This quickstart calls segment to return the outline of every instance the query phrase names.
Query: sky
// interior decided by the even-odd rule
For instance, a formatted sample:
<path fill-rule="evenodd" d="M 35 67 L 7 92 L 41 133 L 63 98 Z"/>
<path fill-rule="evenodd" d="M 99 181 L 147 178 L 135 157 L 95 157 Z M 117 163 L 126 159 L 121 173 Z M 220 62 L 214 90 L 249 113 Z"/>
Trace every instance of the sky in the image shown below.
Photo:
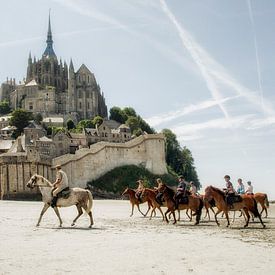
<path fill-rule="evenodd" d="M 4 82 L 7 77 L 15 77 L 18 82 L 25 77 L 29 52 L 37 58 L 41 57 L 46 45 L 47 21 L 50 8 L 55 53 L 64 61 L 73 60 L 75 69 L 85 63 L 94 74 L 105 95 L 108 107 L 117 106 L 131 106 L 158 131 L 168 127 L 176 133 L 181 145 L 189 148 L 192 152 L 199 177 L 203 188 L 210 184 L 220 187 L 224 186 L 224 175 L 229 174 L 235 187 L 238 178 L 242 178 L 244 182 L 251 181 L 255 192 L 267 192 L 270 198 L 275 199 L 275 75 L 275 2 L 271 0 L 260 1 L 252 0 L 110 0 L 42 0 L 8 1 L 0 0 L 1 7 L 0 42 L 0 82 Z"/>

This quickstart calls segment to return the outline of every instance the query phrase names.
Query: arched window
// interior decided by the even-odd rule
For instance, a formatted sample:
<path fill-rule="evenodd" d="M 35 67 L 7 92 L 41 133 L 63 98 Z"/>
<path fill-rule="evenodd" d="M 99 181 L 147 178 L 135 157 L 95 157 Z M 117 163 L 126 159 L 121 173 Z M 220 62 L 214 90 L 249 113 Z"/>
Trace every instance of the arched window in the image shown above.
<path fill-rule="evenodd" d="M 83 108 L 82 107 L 82 103 L 80 101 L 79 103 L 79 109 Z"/>

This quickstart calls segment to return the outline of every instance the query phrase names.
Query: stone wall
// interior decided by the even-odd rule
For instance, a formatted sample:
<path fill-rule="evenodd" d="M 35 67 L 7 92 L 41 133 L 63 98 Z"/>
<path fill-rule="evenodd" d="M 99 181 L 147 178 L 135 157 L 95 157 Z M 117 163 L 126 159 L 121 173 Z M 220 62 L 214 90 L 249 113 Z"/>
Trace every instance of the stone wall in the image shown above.
<path fill-rule="evenodd" d="M 101 142 L 93 145 L 88 149 L 84 148 L 77 151 L 75 155 L 66 155 L 53 159 L 53 165 L 60 164 L 62 165 L 62 169 L 67 173 L 70 185 L 71 186 L 76 186 L 85 187 L 87 182 L 98 178 L 114 168 L 125 165 L 142 165 L 154 174 L 158 174 L 159 175 L 167 173 L 165 158 L 165 151 L 164 138 L 162 134 L 158 134 L 154 135 L 143 135 L 126 143 L 120 144 Z"/>
<path fill-rule="evenodd" d="M 31 190 L 25 186 L 32 175 L 36 173 L 42 175 L 48 179 L 52 180 L 54 176 L 53 171 L 50 164 L 36 163 L 25 161 L 20 161 L 20 157 L 16 159 L 18 160 L 7 163 L 0 162 L 0 195 L 1 199 L 12 199 L 30 197 L 35 197 L 39 191 L 36 189 Z"/>

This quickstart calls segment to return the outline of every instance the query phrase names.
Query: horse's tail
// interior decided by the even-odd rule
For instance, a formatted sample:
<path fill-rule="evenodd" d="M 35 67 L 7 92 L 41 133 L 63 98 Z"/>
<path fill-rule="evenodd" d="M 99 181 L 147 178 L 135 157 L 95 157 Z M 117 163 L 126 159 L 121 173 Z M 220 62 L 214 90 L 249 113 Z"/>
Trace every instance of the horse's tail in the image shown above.
<path fill-rule="evenodd" d="M 267 194 L 265 194 L 265 202 L 267 209 L 269 206 L 269 202 Z"/>
<path fill-rule="evenodd" d="M 254 198 L 250 198 L 253 199 L 254 206 L 253 204 L 253 209 L 251 209 L 251 211 L 256 218 L 259 217 L 260 217 L 260 213 L 259 213 L 256 200 Z"/>
<path fill-rule="evenodd" d="M 89 214 L 91 211 L 93 204 L 93 198 L 92 193 L 88 190 L 86 190 L 86 191 L 88 195 L 87 210 L 85 211 Z"/>
<path fill-rule="evenodd" d="M 203 201 L 200 197 L 199 200 L 199 207 L 196 214 L 196 224 L 199 224 L 199 220 L 200 222 L 203 206 L 204 206 Z"/>

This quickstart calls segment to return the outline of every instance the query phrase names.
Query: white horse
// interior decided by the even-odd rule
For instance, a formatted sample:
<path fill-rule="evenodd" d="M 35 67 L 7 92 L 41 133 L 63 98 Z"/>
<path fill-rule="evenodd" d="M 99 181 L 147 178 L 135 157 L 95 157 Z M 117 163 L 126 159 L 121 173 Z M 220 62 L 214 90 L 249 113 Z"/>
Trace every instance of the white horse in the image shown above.
<path fill-rule="evenodd" d="M 73 221 L 72 226 L 74 226 L 77 219 L 83 214 L 82 207 L 86 211 L 90 218 L 90 224 L 89 228 L 91 228 L 93 224 L 93 218 L 91 210 L 93 203 L 93 198 L 91 192 L 88 190 L 80 188 L 71 188 L 70 191 L 71 191 L 68 198 L 59 198 L 57 202 L 56 207 L 53 208 L 58 218 L 60 223 L 60 227 L 62 227 L 62 221 L 57 207 L 66 207 L 76 205 L 78 211 L 78 215 Z M 41 221 L 42 217 L 49 207 L 50 207 L 53 196 L 52 197 L 52 192 L 53 184 L 45 178 L 43 176 L 35 174 L 31 178 L 28 182 L 26 186 L 32 189 L 35 187 L 39 187 L 40 191 L 42 195 L 42 201 L 44 202 L 44 206 L 42 210 L 38 221 L 36 226 L 39 226 Z"/>

